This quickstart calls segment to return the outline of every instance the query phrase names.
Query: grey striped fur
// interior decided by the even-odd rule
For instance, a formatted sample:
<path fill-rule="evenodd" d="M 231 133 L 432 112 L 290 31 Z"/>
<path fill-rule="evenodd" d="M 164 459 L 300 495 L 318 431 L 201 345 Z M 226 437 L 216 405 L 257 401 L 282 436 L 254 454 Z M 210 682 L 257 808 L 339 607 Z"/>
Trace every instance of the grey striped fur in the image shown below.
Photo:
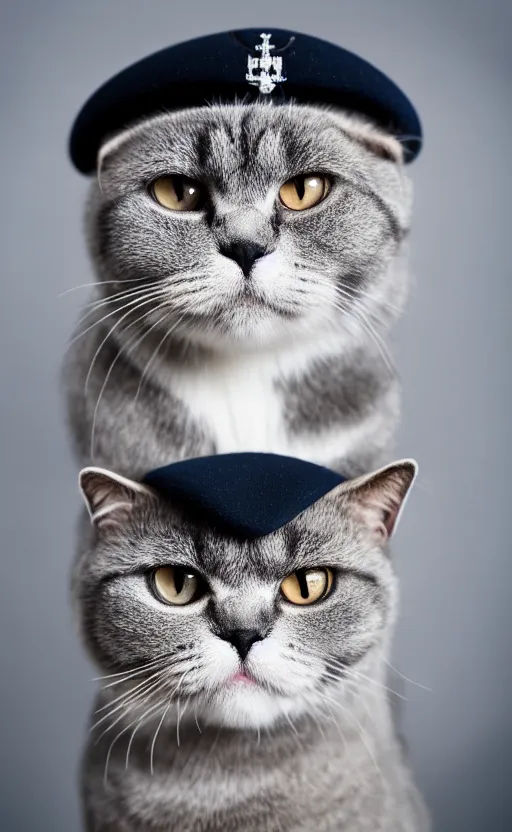
<path fill-rule="evenodd" d="M 411 189 L 402 166 L 400 145 L 392 138 L 347 114 L 295 105 L 250 105 L 207 107 L 165 115 L 143 123 L 108 141 L 99 155 L 99 181 L 92 186 L 87 219 L 89 245 L 98 281 L 97 308 L 89 309 L 66 359 L 65 379 L 72 440 L 80 462 L 104 465 L 133 477 L 170 460 L 202 454 L 242 450 L 274 451 L 330 464 L 350 475 L 366 471 L 388 460 L 399 409 L 398 382 L 386 348 L 387 332 L 403 308 L 407 285 L 404 242 L 410 223 Z M 210 194 L 205 212 L 184 215 L 163 210 L 149 197 L 147 186 L 157 175 L 178 172 L 202 181 Z M 276 197 L 281 183 L 304 172 L 326 173 L 334 184 L 325 201 L 303 213 L 286 210 Z M 221 255 L 219 247 L 234 241 L 251 241 L 265 247 L 269 254 L 258 261 L 248 282 L 235 262 Z"/>
<path fill-rule="evenodd" d="M 196 516 L 153 495 L 95 474 L 85 492 L 94 508 L 94 491 L 101 491 L 101 509 L 92 544 L 82 546 L 74 574 L 75 603 L 86 645 L 104 675 L 83 768 L 83 789 L 87 832 L 342 832 L 427 832 L 429 822 L 393 728 L 385 680 L 390 643 L 397 605 L 397 585 L 382 524 L 396 514 L 414 476 L 414 465 L 405 461 L 359 481 L 342 484 L 282 530 L 256 541 L 235 541 L 200 523 Z M 198 571 L 209 585 L 205 598 L 178 609 L 160 602 L 151 592 L 150 570 L 165 564 L 181 564 Z M 328 597 L 310 606 L 293 606 L 280 596 L 279 583 L 296 568 L 328 566 L 335 572 L 334 590 Z M 252 646 L 243 666 L 259 684 L 228 681 L 242 667 L 237 652 L 225 637 L 232 628 L 259 629 L 263 638 Z"/>

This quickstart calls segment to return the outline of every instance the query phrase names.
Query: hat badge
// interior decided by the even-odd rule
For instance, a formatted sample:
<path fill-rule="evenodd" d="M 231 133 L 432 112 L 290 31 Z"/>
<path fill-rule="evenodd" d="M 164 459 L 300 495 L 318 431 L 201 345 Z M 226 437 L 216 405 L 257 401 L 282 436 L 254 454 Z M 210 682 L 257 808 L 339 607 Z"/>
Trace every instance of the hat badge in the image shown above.
<path fill-rule="evenodd" d="M 284 82 L 287 78 L 282 75 L 282 56 L 270 55 L 270 50 L 275 49 L 274 45 L 270 44 L 271 34 L 263 33 L 260 36 L 263 42 L 255 46 L 256 50 L 261 52 L 261 56 L 254 57 L 249 55 L 248 59 L 246 79 L 248 83 L 259 88 L 259 92 L 265 94 L 271 93 L 277 84 Z"/>

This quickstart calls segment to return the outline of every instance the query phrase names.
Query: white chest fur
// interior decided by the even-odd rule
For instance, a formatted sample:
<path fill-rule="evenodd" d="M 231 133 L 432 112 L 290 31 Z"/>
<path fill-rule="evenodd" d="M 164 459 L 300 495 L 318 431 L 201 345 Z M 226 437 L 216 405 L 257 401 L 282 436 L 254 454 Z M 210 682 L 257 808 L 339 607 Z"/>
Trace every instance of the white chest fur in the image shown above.
<path fill-rule="evenodd" d="M 245 361 L 229 361 L 217 362 L 204 369 L 181 373 L 173 377 L 173 389 L 184 402 L 194 417 L 204 425 L 215 440 L 218 454 L 246 450 L 286 453 L 287 440 L 283 415 L 283 405 L 275 384 L 279 372 L 275 362 L 268 360 L 257 361 L 250 358 Z"/>
<path fill-rule="evenodd" d="M 291 433 L 287 425 L 286 403 L 279 389 L 279 381 L 301 373 L 311 361 L 311 354 L 302 354 L 299 347 L 292 352 L 277 354 L 243 355 L 236 359 L 219 360 L 199 369 L 173 372 L 172 383 L 173 394 L 181 399 L 195 419 L 201 423 L 215 442 L 217 453 L 249 451 L 279 453 L 328 465 L 334 460 L 348 455 L 376 429 L 371 419 L 364 420 L 347 428 L 340 427 L 344 420 L 340 413 L 340 423 L 327 430 L 319 430 L 315 425 L 305 426 L 303 431 Z"/>

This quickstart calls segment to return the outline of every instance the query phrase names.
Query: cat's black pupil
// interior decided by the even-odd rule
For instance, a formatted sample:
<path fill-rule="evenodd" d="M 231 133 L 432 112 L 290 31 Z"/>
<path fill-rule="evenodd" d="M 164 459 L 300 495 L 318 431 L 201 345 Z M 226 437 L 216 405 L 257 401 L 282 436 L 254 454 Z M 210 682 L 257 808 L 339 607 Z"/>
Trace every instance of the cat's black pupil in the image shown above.
<path fill-rule="evenodd" d="M 174 567 L 174 581 L 176 592 L 178 595 L 182 592 L 185 580 L 185 573 L 183 569 Z"/>
<path fill-rule="evenodd" d="M 178 201 L 183 201 L 184 191 L 183 179 L 180 177 L 174 177 L 173 182 L 174 188 Z"/>
<path fill-rule="evenodd" d="M 297 570 L 296 575 L 299 586 L 300 591 L 302 599 L 307 599 L 309 596 L 309 589 L 306 576 L 306 570 Z"/>
<path fill-rule="evenodd" d="M 295 184 L 296 190 L 300 200 L 304 199 L 305 189 L 305 177 L 295 177 Z M 306 595 L 302 597 L 307 597 Z"/>

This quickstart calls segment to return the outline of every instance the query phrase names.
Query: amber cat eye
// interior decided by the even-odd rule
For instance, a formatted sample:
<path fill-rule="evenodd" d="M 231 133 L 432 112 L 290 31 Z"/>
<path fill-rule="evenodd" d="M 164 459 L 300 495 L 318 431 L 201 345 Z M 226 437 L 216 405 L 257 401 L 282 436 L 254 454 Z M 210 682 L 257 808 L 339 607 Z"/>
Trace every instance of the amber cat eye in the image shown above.
<path fill-rule="evenodd" d="M 333 585 L 333 572 L 328 568 L 321 568 L 305 569 L 297 570 L 283 580 L 280 587 L 282 595 L 290 602 L 297 605 L 309 605 L 314 603 L 327 596 L 331 590 Z"/>
<path fill-rule="evenodd" d="M 187 568 L 176 566 L 164 566 L 156 569 L 152 576 L 152 581 L 154 592 L 158 599 L 168 604 L 182 606 L 190 603 L 196 600 L 203 594 L 204 590 L 200 579 L 197 575 Z"/>
<path fill-rule="evenodd" d="M 289 180 L 282 185 L 279 192 L 281 202 L 288 208 L 295 211 L 301 211 L 314 206 L 323 200 L 327 195 L 330 189 L 331 185 L 329 180 L 326 176 L 313 174 L 299 176 Z"/>
<path fill-rule="evenodd" d="M 170 210 L 177 211 L 196 211 L 201 209 L 203 205 L 205 196 L 204 190 L 200 184 L 194 181 L 178 175 L 171 175 L 169 176 L 163 176 L 155 180 L 150 187 L 150 191 L 154 199 L 162 206 Z"/>

